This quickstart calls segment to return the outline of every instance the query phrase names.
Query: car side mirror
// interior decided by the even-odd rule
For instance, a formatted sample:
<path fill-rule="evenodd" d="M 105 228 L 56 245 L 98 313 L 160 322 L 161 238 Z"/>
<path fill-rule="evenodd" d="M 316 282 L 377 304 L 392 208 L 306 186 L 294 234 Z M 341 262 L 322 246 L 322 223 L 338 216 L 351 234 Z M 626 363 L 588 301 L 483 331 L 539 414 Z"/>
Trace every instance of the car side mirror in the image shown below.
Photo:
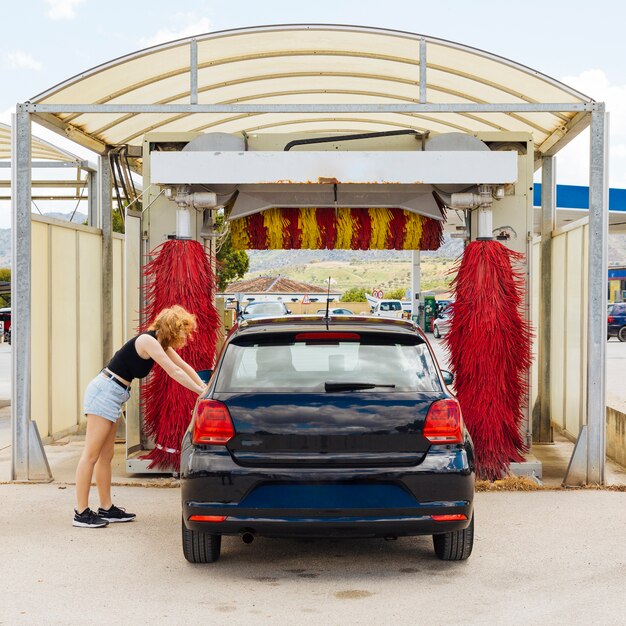
<path fill-rule="evenodd" d="M 447 370 L 441 370 L 442 376 L 445 384 L 447 385 L 451 385 L 454 381 L 454 374 L 451 372 Z"/>
<path fill-rule="evenodd" d="M 213 371 L 213 370 L 208 369 L 206 370 L 201 370 L 197 371 L 197 373 L 200 379 L 206 384 L 208 383 L 212 375 Z"/>

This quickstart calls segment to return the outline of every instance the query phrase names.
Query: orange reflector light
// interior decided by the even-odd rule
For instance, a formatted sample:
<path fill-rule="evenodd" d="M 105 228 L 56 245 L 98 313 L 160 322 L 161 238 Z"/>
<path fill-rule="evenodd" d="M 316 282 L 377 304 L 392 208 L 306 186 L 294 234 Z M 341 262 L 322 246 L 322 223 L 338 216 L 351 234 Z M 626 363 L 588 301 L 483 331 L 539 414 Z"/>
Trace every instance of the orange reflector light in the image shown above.
<path fill-rule="evenodd" d="M 464 514 L 444 514 L 440 515 L 432 515 L 431 518 L 435 521 L 462 521 L 467 520 L 467 516 Z"/>
<path fill-rule="evenodd" d="M 189 519 L 190 521 L 209 522 L 222 522 L 226 520 L 228 516 L 205 515 L 192 515 Z"/>

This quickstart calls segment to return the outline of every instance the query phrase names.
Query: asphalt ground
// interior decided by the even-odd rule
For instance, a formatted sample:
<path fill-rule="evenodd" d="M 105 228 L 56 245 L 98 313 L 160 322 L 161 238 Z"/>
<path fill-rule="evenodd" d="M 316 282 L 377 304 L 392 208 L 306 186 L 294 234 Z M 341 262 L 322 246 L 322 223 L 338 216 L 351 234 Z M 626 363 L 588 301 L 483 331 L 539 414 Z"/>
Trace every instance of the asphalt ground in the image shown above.
<path fill-rule="evenodd" d="M 138 514 L 136 523 L 111 525 L 105 529 L 78 529 L 70 526 L 74 501 L 73 472 L 83 444 L 78 436 L 45 447 L 56 482 L 47 485 L 6 483 L 11 451 L 0 442 L 0 555 L 0 624 L 109 624 L 113 622 L 180 624 L 201 621 L 212 624 L 369 624 L 373 623 L 486 624 L 626 624 L 626 541 L 626 492 L 582 490 L 476 493 L 476 535 L 474 552 L 466 563 L 444 563 L 434 557 L 430 537 L 404 538 L 393 541 L 370 539 L 297 541 L 259 538 L 249 547 L 238 538 L 224 538 L 221 559 L 217 564 L 193 565 L 184 561 L 180 536 L 180 492 L 174 479 L 124 475 L 124 447 L 119 445 L 114 466 L 114 502 Z M 7 420 L 8 407 L 0 410 L 0 429 Z M 93 488 L 91 506 L 98 505 Z M 558 467 L 568 460 L 567 452 Z M 614 344 L 619 351 L 625 344 Z"/>
<path fill-rule="evenodd" d="M 138 514 L 137 521 L 94 530 L 71 527 L 73 489 L 55 485 L 0 485 L 0 490 L 0 557 L 4 565 L 0 595 L 0 624 L 109 624 L 119 622 L 135 624 L 377 624 L 545 624 L 624 625 L 626 614 L 626 543 L 623 539 L 626 517 L 626 493 L 599 491 L 477 493 L 475 500 L 476 534 L 474 550 L 468 562 L 442 562 L 433 557 L 431 537 L 406 538 L 390 541 L 376 539 L 308 540 L 257 539 L 249 546 L 236 537 L 224 538 L 220 562 L 194 566 L 183 559 L 180 535 L 180 490 L 114 487 L 114 501 Z"/>

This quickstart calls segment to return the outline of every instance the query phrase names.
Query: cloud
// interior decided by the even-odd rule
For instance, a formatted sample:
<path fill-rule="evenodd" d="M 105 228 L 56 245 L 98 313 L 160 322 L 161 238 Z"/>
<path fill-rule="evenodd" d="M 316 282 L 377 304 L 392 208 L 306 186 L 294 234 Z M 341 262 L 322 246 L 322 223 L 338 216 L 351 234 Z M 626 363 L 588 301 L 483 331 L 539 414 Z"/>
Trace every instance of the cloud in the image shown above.
<path fill-rule="evenodd" d="M 75 9 L 76 7 L 85 2 L 85 0 L 45 0 L 50 7 L 47 14 L 50 19 L 55 21 L 62 20 L 73 20 L 77 15 Z"/>
<path fill-rule="evenodd" d="M 209 32 L 211 28 L 210 20 L 205 17 L 201 17 L 194 13 L 177 13 L 172 16 L 171 20 L 176 24 L 175 28 L 169 29 L 165 28 L 158 31 L 153 36 L 140 38 L 139 42 L 142 47 L 149 47 L 175 40 Z"/>
<path fill-rule="evenodd" d="M 7 54 L 8 65 L 13 69 L 27 69 L 36 71 L 40 71 L 42 68 L 42 64 L 36 60 L 29 54 L 22 51 L 18 50 Z"/>

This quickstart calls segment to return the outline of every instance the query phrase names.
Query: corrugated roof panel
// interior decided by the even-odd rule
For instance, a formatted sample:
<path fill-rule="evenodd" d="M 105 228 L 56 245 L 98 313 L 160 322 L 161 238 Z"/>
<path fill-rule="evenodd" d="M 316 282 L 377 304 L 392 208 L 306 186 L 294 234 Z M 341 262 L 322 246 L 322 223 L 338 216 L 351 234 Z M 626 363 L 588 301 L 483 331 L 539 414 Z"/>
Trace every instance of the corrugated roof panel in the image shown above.
<path fill-rule="evenodd" d="M 205 104 L 261 103 L 266 104 L 293 103 L 305 104 L 400 103 L 419 102 L 419 56 L 421 35 L 354 26 L 300 25 L 251 28 L 196 36 L 198 55 L 198 103 Z M 87 113 L 74 115 L 60 114 L 56 117 L 109 144 L 129 143 L 138 145 L 146 131 L 217 130 L 228 132 L 273 130 L 279 132 L 320 131 L 343 132 L 353 127 L 362 130 L 404 128 L 428 129 L 432 132 L 499 130 L 532 132 L 537 145 L 574 117 L 574 113 L 485 113 L 379 114 L 200 114 L 111 114 Z M 549 77 L 501 57 L 443 40 L 425 37 L 429 103 L 490 103 L 497 104 L 590 102 L 587 97 Z M 190 38 L 138 52 L 94 68 L 32 99 L 34 103 L 93 104 L 158 104 L 190 103 Z"/>

